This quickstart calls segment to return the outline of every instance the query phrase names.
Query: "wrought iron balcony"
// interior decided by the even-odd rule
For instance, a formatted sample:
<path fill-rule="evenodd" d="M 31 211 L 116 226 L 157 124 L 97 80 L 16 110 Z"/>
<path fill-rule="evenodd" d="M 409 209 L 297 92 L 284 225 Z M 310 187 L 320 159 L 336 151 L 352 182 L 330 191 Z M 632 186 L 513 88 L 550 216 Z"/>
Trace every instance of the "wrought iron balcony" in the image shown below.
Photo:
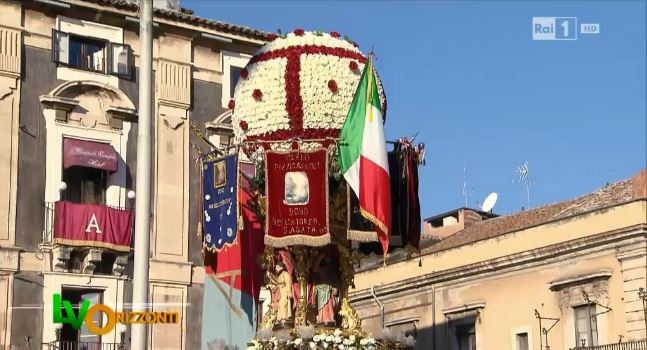
<path fill-rule="evenodd" d="M 54 271 L 89 274 L 107 274 L 120 276 L 124 274 L 132 251 L 133 221 L 132 210 L 102 205 L 90 204 L 82 204 L 61 201 L 44 203 L 45 211 L 45 218 L 42 245 L 45 251 L 52 251 L 52 267 Z"/>
<path fill-rule="evenodd" d="M 48 343 L 44 344 L 43 349 L 50 350 L 127 350 L 131 347 L 124 343 L 109 343 L 89 342 L 67 341 L 55 341 Z"/>
<path fill-rule="evenodd" d="M 594 346 L 584 346 L 572 348 L 571 350 L 647 350 L 647 340 L 639 340 L 635 341 L 623 342 L 619 343 L 602 345 Z"/>

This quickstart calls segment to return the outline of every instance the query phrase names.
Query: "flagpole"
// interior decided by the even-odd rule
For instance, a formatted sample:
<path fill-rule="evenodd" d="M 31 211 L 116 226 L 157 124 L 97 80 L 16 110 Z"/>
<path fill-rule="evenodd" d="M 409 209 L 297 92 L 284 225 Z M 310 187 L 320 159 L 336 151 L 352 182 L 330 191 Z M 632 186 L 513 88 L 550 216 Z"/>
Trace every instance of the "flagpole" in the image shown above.
<path fill-rule="evenodd" d="M 153 0 L 139 0 L 140 44 L 141 49 L 139 73 L 139 97 L 138 120 L 137 151 L 136 184 L 137 197 L 135 215 L 134 261 L 132 308 L 134 312 L 147 311 L 149 298 L 148 294 L 149 272 L 151 201 L 151 147 L 152 94 L 153 10 Z M 131 350 L 147 350 L 147 324 L 131 324 Z"/>

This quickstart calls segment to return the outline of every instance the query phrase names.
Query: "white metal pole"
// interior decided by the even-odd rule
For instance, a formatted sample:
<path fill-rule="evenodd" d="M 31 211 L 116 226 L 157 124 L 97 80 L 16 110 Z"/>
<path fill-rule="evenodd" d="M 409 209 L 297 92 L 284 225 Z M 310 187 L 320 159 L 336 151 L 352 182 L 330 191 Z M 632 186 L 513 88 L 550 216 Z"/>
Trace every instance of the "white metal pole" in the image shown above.
<path fill-rule="evenodd" d="M 137 151 L 136 185 L 137 197 L 135 211 L 134 267 L 133 284 L 133 297 L 132 304 L 133 311 L 148 311 L 149 257 L 151 205 L 151 147 L 152 95 L 153 11 L 153 0 L 140 0 L 140 36 L 139 95 L 138 124 Z M 131 350 L 147 350 L 147 324 L 131 324 Z"/>

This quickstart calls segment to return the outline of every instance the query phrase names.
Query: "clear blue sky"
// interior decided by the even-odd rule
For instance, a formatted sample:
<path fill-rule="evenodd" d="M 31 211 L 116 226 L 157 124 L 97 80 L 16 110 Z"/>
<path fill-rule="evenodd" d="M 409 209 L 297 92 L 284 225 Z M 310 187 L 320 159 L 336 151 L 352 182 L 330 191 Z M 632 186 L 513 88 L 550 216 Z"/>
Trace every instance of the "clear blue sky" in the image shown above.
<path fill-rule="evenodd" d="M 513 1 L 411 1 L 401 2 L 371 1 L 343 2 L 287 1 L 281 2 L 182 0 L 181 6 L 195 10 L 196 15 L 270 31 L 295 29 L 337 31 L 359 43 L 362 50 L 368 53 L 373 45 L 378 59 L 376 65 L 384 82 L 389 104 L 386 137 L 394 138 L 420 132 L 418 140 L 427 143 L 427 165 L 421 168 L 420 194 L 423 218 L 466 205 L 462 193 L 464 164 L 467 168 L 468 188 L 473 188 L 468 205 L 473 207 L 492 191 L 499 192 L 499 200 L 493 211 L 501 214 L 517 211 L 526 205 L 525 189 L 515 182 L 515 170 L 527 159 L 530 163 L 530 177 L 535 184 L 531 189 L 531 207 L 560 201 L 596 190 L 608 183 L 628 178 L 647 165 L 646 61 L 646 1 L 575 1 L 571 2 Z M 578 23 L 600 23 L 600 35 L 579 35 L 576 41 L 532 41 L 532 17 L 577 17 Z"/>

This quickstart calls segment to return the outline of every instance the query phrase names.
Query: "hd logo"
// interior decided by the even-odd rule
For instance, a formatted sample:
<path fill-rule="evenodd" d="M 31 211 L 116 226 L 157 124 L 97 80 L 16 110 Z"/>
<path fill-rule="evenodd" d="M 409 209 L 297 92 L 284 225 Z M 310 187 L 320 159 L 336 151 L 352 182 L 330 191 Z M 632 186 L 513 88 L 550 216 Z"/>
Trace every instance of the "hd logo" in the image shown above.
<path fill-rule="evenodd" d="M 577 18 L 573 17 L 533 17 L 532 30 L 533 40 L 577 40 Z"/>

